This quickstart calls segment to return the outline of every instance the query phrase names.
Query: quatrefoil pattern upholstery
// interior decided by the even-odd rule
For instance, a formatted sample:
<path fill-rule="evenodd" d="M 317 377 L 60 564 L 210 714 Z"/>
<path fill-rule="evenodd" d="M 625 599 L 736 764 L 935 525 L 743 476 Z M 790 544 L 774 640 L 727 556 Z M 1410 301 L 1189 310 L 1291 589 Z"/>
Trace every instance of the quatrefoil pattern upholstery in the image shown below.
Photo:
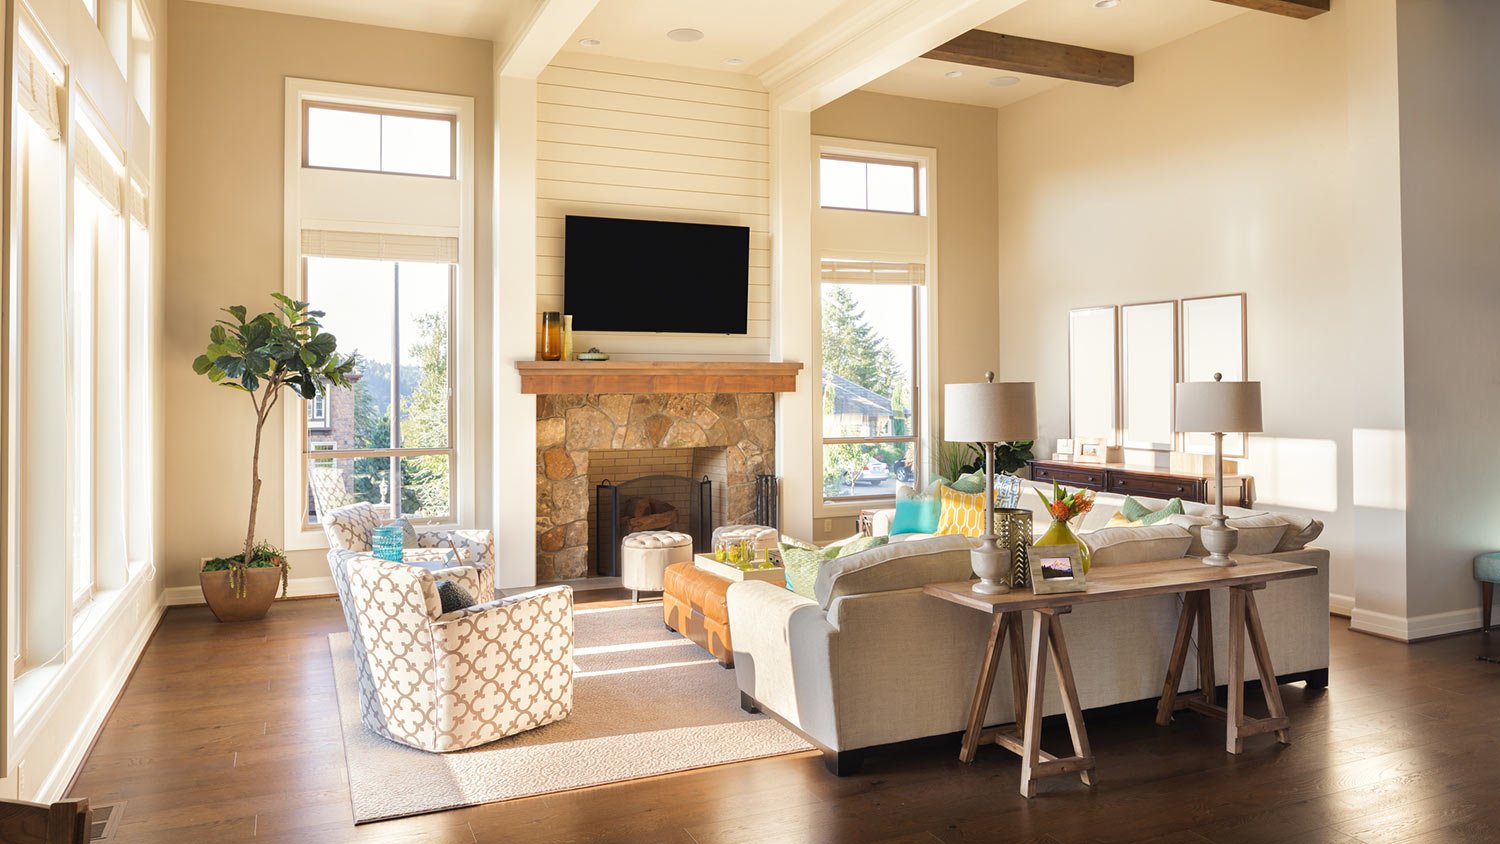
<path fill-rule="evenodd" d="M 449 752 L 476 746 L 565 718 L 572 709 L 573 649 L 572 590 L 565 586 L 551 587 L 441 615 L 435 584 L 441 578 L 492 590 L 492 576 L 468 566 L 435 573 L 356 552 L 339 552 L 338 580 L 355 645 L 364 726 L 391 740 L 430 752 Z"/>
<path fill-rule="evenodd" d="M 369 552 L 372 548 L 373 531 L 382 522 L 374 506 L 368 503 L 357 503 L 331 510 L 323 514 L 320 519 L 331 549 Z M 451 546 L 459 550 L 461 557 L 467 561 L 494 563 L 494 542 L 492 532 L 487 530 L 425 530 L 418 528 L 418 548 L 447 548 Z M 485 592 L 485 598 L 493 593 Z"/>

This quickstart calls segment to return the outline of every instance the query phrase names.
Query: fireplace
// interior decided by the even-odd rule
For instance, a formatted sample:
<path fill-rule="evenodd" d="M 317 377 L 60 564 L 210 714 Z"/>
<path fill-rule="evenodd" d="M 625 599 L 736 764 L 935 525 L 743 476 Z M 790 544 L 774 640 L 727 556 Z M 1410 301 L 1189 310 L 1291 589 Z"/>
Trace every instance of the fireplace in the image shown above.
<path fill-rule="evenodd" d="M 754 522 L 768 517 L 767 477 L 775 472 L 774 393 L 562 393 L 537 396 L 537 580 L 541 582 L 585 577 L 593 573 L 595 556 L 591 549 L 600 536 L 596 500 L 597 486 L 606 479 L 617 485 L 649 475 L 677 476 L 696 482 L 708 477 L 712 485 L 710 525 Z"/>

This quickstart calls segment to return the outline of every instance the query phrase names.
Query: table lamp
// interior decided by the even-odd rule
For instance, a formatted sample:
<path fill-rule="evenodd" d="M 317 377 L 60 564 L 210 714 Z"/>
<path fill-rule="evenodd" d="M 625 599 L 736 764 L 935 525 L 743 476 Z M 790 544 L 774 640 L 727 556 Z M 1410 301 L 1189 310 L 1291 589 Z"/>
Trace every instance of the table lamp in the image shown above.
<path fill-rule="evenodd" d="M 1176 385 L 1176 432 L 1212 433 L 1215 444 L 1216 510 L 1210 518 L 1211 523 L 1201 529 L 1202 542 L 1209 555 L 1203 559 L 1203 564 L 1215 566 L 1235 566 L 1235 562 L 1229 555 L 1237 545 L 1237 529 L 1227 526 L 1224 511 L 1223 432 L 1260 432 L 1262 428 L 1261 397 L 1260 381 L 1222 381 L 1222 373 L 1215 373 L 1213 382 L 1185 382 Z"/>
<path fill-rule="evenodd" d="M 950 442 L 977 442 L 983 446 L 986 469 L 985 496 L 986 519 L 980 545 L 971 551 L 971 566 L 980 579 L 971 589 L 981 594 L 1004 594 L 1010 592 L 1009 577 L 1011 565 L 1008 555 L 999 548 L 995 532 L 994 471 L 994 444 L 1001 442 L 1036 439 L 1037 425 L 1035 386 L 1032 382 L 994 382 L 994 372 L 986 372 L 984 383 L 945 384 L 944 439 Z"/>

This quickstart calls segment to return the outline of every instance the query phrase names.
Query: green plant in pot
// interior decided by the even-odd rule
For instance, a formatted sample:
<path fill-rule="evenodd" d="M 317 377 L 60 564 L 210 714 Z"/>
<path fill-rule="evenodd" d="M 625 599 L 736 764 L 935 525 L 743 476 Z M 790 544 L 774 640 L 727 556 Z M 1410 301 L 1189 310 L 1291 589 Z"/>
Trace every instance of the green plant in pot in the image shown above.
<path fill-rule="evenodd" d="M 263 430 L 286 390 L 308 401 L 331 387 L 350 388 L 356 357 L 339 357 L 335 335 L 323 332 L 320 320 L 324 312 L 311 310 L 309 304 L 277 293 L 277 308 L 250 318 L 242 304 L 223 309 L 230 319 L 218 319 L 210 330 L 207 350 L 193 361 L 194 372 L 246 396 L 256 414 L 251 462 L 251 499 L 243 549 L 235 555 L 207 561 L 199 577 L 207 603 L 220 621 L 254 620 L 265 616 L 279 586 L 284 598 L 289 567 L 284 555 L 272 546 L 254 541 L 261 481 L 259 467 Z"/>

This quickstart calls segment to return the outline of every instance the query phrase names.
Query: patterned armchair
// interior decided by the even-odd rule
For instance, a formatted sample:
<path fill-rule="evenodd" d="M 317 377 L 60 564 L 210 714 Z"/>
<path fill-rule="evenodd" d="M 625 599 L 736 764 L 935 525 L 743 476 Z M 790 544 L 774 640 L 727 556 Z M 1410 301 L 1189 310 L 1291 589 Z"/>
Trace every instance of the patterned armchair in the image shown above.
<path fill-rule="evenodd" d="M 330 558 L 354 644 L 363 725 L 389 740 L 431 752 L 448 752 L 473 747 L 565 718 L 572 710 L 573 646 L 572 590 L 558 585 L 442 614 L 435 581 L 452 580 L 474 592 L 488 595 L 493 585 L 489 567 L 464 566 L 437 572 L 375 558 L 364 551 L 334 550 Z"/>
<path fill-rule="evenodd" d="M 333 561 L 333 550 L 371 551 L 373 532 L 382 520 L 372 504 L 356 503 L 329 510 L 320 517 L 330 548 L 330 566 Z M 468 558 L 464 562 L 494 564 L 494 539 L 490 530 L 424 530 L 418 527 L 418 547 L 423 548 L 447 548 L 450 543 Z M 487 598 L 494 594 L 491 590 L 475 596 Z"/>

